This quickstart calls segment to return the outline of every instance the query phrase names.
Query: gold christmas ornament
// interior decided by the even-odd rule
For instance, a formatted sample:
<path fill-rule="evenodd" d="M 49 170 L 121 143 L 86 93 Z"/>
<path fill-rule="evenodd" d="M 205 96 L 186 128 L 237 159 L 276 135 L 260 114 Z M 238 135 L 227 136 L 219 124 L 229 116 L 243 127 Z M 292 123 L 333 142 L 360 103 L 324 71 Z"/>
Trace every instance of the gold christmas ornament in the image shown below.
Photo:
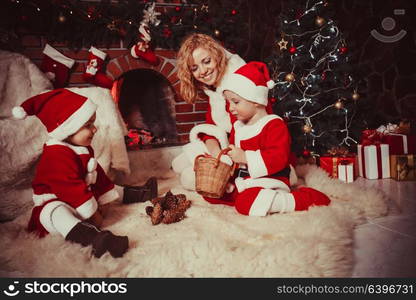
<path fill-rule="evenodd" d="M 321 26 L 325 23 L 325 19 L 321 17 L 317 16 L 316 20 L 315 21 L 315 22 L 317 26 Z"/>
<path fill-rule="evenodd" d="M 280 50 L 284 49 L 288 49 L 287 48 L 288 41 L 284 40 L 283 36 L 282 38 L 278 43 L 277 41 L 277 45 L 280 49 Z"/>
<path fill-rule="evenodd" d="M 306 133 L 310 133 L 312 131 L 312 127 L 309 125 L 305 124 L 304 126 L 303 124 L 302 130 Z"/>
<path fill-rule="evenodd" d="M 358 100 L 360 97 L 360 95 L 356 92 L 355 91 L 352 95 L 352 99 L 354 100 Z"/>
<path fill-rule="evenodd" d="M 285 80 L 289 82 L 291 82 L 295 80 L 295 77 L 293 73 L 289 73 L 285 76 Z"/>

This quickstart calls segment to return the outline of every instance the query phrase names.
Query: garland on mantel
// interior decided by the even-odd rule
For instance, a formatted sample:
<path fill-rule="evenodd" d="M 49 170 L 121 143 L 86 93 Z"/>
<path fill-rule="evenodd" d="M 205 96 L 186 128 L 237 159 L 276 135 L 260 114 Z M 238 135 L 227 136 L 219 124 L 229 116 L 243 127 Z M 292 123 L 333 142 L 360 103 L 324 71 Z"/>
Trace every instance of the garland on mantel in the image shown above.
<path fill-rule="evenodd" d="M 64 43 L 71 49 L 78 50 L 83 47 L 87 48 L 92 45 L 101 45 L 108 47 L 115 42 L 122 40 L 125 47 L 129 48 L 138 41 L 140 24 L 144 18 L 153 18 L 153 22 L 149 22 L 153 46 L 176 50 L 185 36 L 192 32 L 201 32 L 209 34 L 223 42 L 226 47 L 233 51 L 243 50 L 248 45 L 247 28 L 249 26 L 246 0 L 229 1 L 194 0 L 190 1 L 164 1 L 167 3 L 155 3 L 153 14 L 151 8 L 153 2 L 147 1 L 127 0 L 109 1 L 111 0 L 93 1 L 69 0 L 1 0 L 0 5 L 0 47 L 4 49 L 12 49 L 20 46 L 20 37 L 29 34 L 47 37 L 48 41 Z"/>

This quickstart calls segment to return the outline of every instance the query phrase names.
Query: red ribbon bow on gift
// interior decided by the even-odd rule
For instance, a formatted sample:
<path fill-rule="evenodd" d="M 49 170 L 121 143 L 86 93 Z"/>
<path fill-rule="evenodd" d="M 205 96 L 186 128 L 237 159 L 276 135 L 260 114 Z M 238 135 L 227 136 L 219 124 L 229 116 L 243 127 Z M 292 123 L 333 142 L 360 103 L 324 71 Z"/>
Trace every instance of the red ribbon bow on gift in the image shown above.
<path fill-rule="evenodd" d="M 370 145 L 374 145 L 381 144 L 382 134 L 376 130 L 372 129 L 367 129 L 362 132 L 361 139 L 361 144 L 364 146 Z"/>

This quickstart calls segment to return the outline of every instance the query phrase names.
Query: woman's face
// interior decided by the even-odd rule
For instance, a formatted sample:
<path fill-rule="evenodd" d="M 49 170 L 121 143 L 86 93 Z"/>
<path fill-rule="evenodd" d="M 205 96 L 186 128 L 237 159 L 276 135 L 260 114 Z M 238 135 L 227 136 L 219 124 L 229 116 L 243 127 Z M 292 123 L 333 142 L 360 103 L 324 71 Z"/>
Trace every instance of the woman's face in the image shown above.
<path fill-rule="evenodd" d="M 216 81 L 218 76 L 219 70 L 218 72 L 217 62 L 210 52 L 202 47 L 198 47 L 193 51 L 191 65 L 190 69 L 195 79 L 200 82 L 207 85 L 212 86 Z"/>

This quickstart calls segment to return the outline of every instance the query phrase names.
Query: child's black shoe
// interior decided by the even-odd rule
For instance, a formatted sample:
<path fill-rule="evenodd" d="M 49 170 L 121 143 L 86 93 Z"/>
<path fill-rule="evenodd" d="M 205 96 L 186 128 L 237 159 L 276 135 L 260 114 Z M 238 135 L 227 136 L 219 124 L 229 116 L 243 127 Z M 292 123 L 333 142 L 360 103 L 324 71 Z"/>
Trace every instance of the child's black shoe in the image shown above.
<path fill-rule="evenodd" d="M 122 202 L 125 204 L 135 203 L 140 202 L 145 202 L 154 198 L 157 197 L 158 193 L 158 189 L 157 180 L 155 177 L 151 177 L 146 181 L 145 185 L 141 186 L 125 186 L 124 189 L 124 194 Z"/>

